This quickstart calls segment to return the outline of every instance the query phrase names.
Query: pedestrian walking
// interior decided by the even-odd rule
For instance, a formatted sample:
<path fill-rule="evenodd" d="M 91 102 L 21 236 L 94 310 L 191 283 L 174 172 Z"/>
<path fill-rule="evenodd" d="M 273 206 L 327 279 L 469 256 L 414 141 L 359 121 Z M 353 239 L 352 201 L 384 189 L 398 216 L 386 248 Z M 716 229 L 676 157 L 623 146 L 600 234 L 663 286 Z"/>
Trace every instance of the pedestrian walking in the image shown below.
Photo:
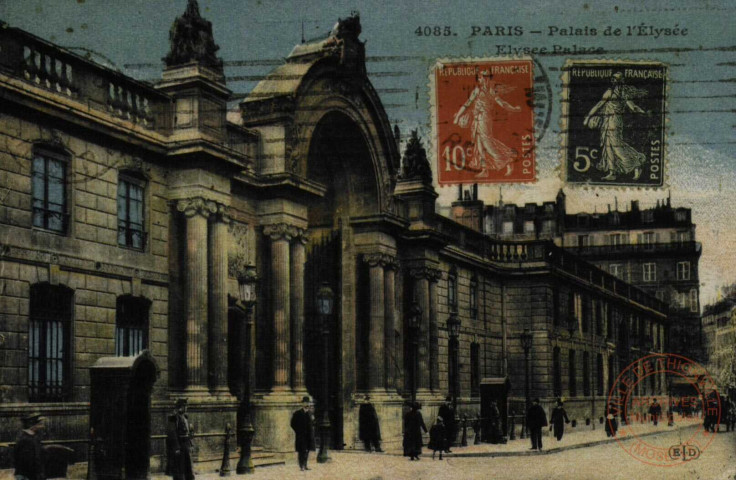
<path fill-rule="evenodd" d="M 618 428 L 618 424 L 615 415 L 616 410 L 613 404 L 608 404 L 606 412 L 606 419 L 605 430 L 607 437 L 615 437 Z"/>
<path fill-rule="evenodd" d="M 15 480 L 46 480 L 44 468 L 45 462 L 44 450 L 41 442 L 45 432 L 45 418 L 38 414 L 32 414 L 22 418 L 22 429 L 17 436 L 14 450 Z"/>
<path fill-rule="evenodd" d="M 446 435 L 445 427 L 442 416 L 438 416 L 434 424 L 431 428 L 429 433 L 430 437 L 428 448 L 432 450 L 432 459 L 434 460 L 436 452 L 439 452 L 439 460 L 442 460 L 443 451 L 445 447 Z"/>
<path fill-rule="evenodd" d="M 658 421 L 662 413 L 662 409 L 656 398 L 655 398 L 649 408 L 648 412 L 650 415 L 654 426 L 658 426 Z"/>
<path fill-rule="evenodd" d="M 542 450 L 542 428 L 548 425 L 545 410 L 541 407 L 539 398 L 535 398 L 532 406 L 528 409 L 526 418 L 527 424 L 527 428 L 529 429 L 532 446 L 531 450 Z"/>
<path fill-rule="evenodd" d="M 363 402 L 360 406 L 359 411 L 359 438 L 364 444 L 366 451 L 371 452 L 373 447 L 376 452 L 382 452 L 381 445 L 381 441 L 380 426 L 378 416 L 374 406 L 370 401 L 370 396 L 366 395 Z"/>
<path fill-rule="evenodd" d="M 193 480 L 195 477 L 193 469 L 193 464 L 191 452 L 192 448 L 192 436 L 193 432 L 186 413 L 187 409 L 187 398 L 180 398 L 175 403 L 176 412 L 168 417 L 167 434 L 167 467 L 166 474 L 171 476 L 176 480 Z"/>
<path fill-rule="evenodd" d="M 416 402 L 411 404 L 411 408 L 404 418 L 404 456 L 409 456 L 411 460 L 419 460 L 419 455 L 421 455 L 423 445 L 422 432 L 426 433 L 427 429 L 421 413 L 421 405 Z"/>
<path fill-rule="evenodd" d="M 302 407 L 293 413 L 291 420 L 291 427 L 295 433 L 295 450 L 298 454 L 298 460 L 299 466 L 302 471 L 309 470 L 308 465 L 308 460 L 309 452 L 315 449 L 314 442 L 312 417 L 310 413 L 310 397 L 304 396 L 302 399 Z"/>
<path fill-rule="evenodd" d="M 454 442 L 456 435 L 456 430 L 455 411 L 452 405 L 452 397 L 448 396 L 443 404 L 438 411 L 438 415 L 442 417 L 444 422 L 446 435 L 446 440 L 445 453 L 452 453 L 451 448 Z"/>
<path fill-rule="evenodd" d="M 566 423 L 570 423 L 570 421 L 563 406 L 563 403 L 561 399 L 557 399 L 557 403 L 556 407 L 552 410 L 550 421 L 551 421 L 550 430 L 554 430 L 554 435 L 559 442 L 563 436 L 564 432 L 564 426 Z"/>

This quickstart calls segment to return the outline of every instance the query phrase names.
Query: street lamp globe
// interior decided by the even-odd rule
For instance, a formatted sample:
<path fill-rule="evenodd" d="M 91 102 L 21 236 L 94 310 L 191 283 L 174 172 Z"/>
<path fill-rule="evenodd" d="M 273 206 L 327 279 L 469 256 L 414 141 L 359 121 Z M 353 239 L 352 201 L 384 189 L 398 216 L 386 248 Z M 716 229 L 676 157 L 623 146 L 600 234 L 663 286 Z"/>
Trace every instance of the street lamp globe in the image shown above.
<path fill-rule="evenodd" d="M 327 282 L 323 282 L 317 294 L 317 309 L 320 314 L 325 315 L 331 315 L 332 313 L 334 301 L 334 294 L 332 290 Z"/>
<path fill-rule="evenodd" d="M 241 302 L 247 306 L 253 306 L 256 302 L 256 288 L 258 280 L 255 266 L 247 265 L 243 273 L 238 276 L 239 294 Z"/>
<path fill-rule="evenodd" d="M 458 338 L 460 330 L 461 322 L 457 314 L 453 312 L 450 315 L 447 321 L 447 326 L 449 335 L 453 338 Z"/>
<path fill-rule="evenodd" d="M 532 344 L 532 340 L 533 338 L 528 328 L 525 328 L 523 332 L 520 336 L 523 349 L 527 351 L 531 348 Z"/>

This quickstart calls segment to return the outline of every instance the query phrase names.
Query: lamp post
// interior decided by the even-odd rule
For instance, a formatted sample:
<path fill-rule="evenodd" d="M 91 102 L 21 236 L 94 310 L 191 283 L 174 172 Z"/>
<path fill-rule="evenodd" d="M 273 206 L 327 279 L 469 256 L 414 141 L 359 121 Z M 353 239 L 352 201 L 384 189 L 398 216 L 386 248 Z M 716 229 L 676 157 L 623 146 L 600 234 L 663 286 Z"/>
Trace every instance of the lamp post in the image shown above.
<path fill-rule="evenodd" d="M 251 379 L 250 370 L 251 340 L 253 320 L 252 316 L 256 300 L 256 289 L 258 280 L 254 266 L 246 266 L 244 272 L 238 278 L 240 300 L 246 310 L 243 328 L 240 333 L 240 349 L 242 373 L 242 387 L 240 391 L 241 396 L 238 417 L 238 436 L 241 450 L 239 461 L 236 468 L 236 474 L 247 474 L 254 473 L 254 467 L 251 458 L 251 444 L 254 434 L 254 430 L 251 419 L 250 410 L 250 383 Z"/>
<path fill-rule="evenodd" d="M 525 413 L 529 410 L 530 406 L 530 371 L 529 362 L 530 352 L 532 345 L 532 335 L 529 329 L 525 328 L 523 332 L 520 336 L 521 343 L 524 351 L 525 365 Z"/>
<path fill-rule="evenodd" d="M 449 337 L 449 345 L 450 374 L 450 391 L 453 401 L 453 410 L 457 417 L 457 398 L 459 395 L 459 341 L 458 341 L 461 322 L 456 312 L 452 311 L 447 321 L 447 326 Z"/>
<path fill-rule="evenodd" d="M 334 301 L 334 293 L 327 282 L 323 282 L 317 294 L 317 309 L 319 314 L 323 344 L 322 400 L 321 417 L 319 424 L 320 436 L 320 450 L 317 459 L 318 463 L 324 463 L 328 461 L 328 437 L 331 427 L 329 417 L 329 390 L 328 386 L 329 378 L 329 319 L 332 314 Z"/>
<path fill-rule="evenodd" d="M 408 331 L 411 344 L 411 395 L 412 405 L 416 402 L 417 383 L 418 357 L 418 351 L 419 333 L 422 313 L 422 309 L 417 302 L 412 302 L 408 315 Z"/>

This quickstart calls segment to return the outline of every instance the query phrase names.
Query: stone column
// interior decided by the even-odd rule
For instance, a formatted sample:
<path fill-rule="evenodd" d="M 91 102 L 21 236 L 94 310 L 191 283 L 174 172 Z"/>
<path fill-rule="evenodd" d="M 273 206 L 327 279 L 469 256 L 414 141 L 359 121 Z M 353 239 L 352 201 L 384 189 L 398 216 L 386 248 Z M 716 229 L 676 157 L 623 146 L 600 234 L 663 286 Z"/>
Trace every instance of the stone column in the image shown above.
<path fill-rule="evenodd" d="M 285 224 L 266 225 L 263 233 L 271 239 L 271 281 L 273 325 L 273 350 L 272 354 L 273 368 L 273 376 L 272 391 L 283 391 L 290 390 L 290 384 L 289 377 L 291 364 L 290 359 L 290 317 L 291 313 L 290 302 L 290 242 L 293 232 L 291 227 Z"/>
<path fill-rule="evenodd" d="M 206 376 L 208 355 L 207 350 L 208 345 L 206 325 L 208 314 L 208 255 L 207 220 L 209 216 L 217 211 L 216 203 L 197 197 L 196 198 L 180 200 L 177 204 L 177 209 L 185 214 L 186 220 L 186 343 L 187 390 L 206 390 L 207 382 Z"/>
<path fill-rule="evenodd" d="M 297 229 L 295 238 L 291 246 L 291 269 L 290 273 L 291 283 L 291 296 L 290 300 L 291 314 L 292 373 L 292 384 L 295 391 L 305 392 L 303 352 L 304 332 L 305 319 L 304 314 L 304 273 L 306 258 L 306 245 L 307 241 L 306 232 L 302 229 Z"/>
<path fill-rule="evenodd" d="M 384 346 L 385 338 L 384 265 L 384 254 L 369 254 L 363 256 L 364 261 L 368 264 L 369 272 L 370 310 L 368 364 L 368 389 L 373 390 L 385 389 L 385 371 Z"/>
<path fill-rule="evenodd" d="M 413 268 L 409 273 L 414 279 L 413 291 L 414 299 L 422 310 L 419 332 L 418 351 L 418 362 L 416 384 L 418 390 L 426 390 L 430 388 L 429 377 L 429 322 L 430 312 L 429 275 L 428 268 Z"/>
<path fill-rule="evenodd" d="M 386 389 L 395 393 L 396 386 L 394 372 L 394 353 L 395 347 L 394 343 L 395 339 L 396 320 L 395 315 L 395 282 L 397 265 L 396 259 L 392 257 L 388 257 L 384 273 L 385 301 L 385 339 L 384 343 L 385 347 L 385 383 Z"/>
<path fill-rule="evenodd" d="M 429 352 L 430 387 L 435 393 L 440 391 L 439 376 L 439 344 L 438 305 L 437 284 L 441 276 L 441 271 L 437 269 L 428 269 L 429 291 Z"/>
<path fill-rule="evenodd" d="M 211 217 L 211 231 L 209 249 L 210 278 L 209 303 L 210 310 L 208 335 L 209 363 L 209 381 L 210 387 L 214 393 L 222 395 L 228 393 L 228 347 L 227 343 L 228 333 L 228 284 L 228 228 L 229 218 L 226 205 L 217 204 L 217 215 Z"/>

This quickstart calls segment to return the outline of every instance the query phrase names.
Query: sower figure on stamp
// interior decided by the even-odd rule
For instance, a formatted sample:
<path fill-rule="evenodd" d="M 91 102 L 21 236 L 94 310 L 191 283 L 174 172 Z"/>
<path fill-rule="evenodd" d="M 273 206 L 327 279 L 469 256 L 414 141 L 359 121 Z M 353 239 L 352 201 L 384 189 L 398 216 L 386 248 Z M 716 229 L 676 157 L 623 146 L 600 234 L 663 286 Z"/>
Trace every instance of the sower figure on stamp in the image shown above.
<path fill-rule="evenodd" d="M 656 398 L 655 398 L 649 408 L 648 412 L 650 415 L 653 422 L 654 426 L 658 426 L 658 421 L 661 415 L 662 411 L 661 405 L 658 402 Z"/>
<path fill-rule="evenodd" d="M 176 480 L 193 480 L 195 477 L 193 469 L 192 452 L 192 436 L 193 432 L 186 414 L 187 406 L 187 399 L 181 398 L 176 401 L 176 413 L 168 417 L 167 434 L 167 467 L 166 474 L 171 476 Z"/>
<path fill-rule="evenodd" d="M 589 112 L 583 120 L 583 125 L 592 129 L 600 129 L 600 143 L 601 149 L 600 160 L 596 166 L 599 170 L 607 173 L 602 180 L 616 180 L 616 174 L 627 174 L 633 171 L 633 180 L 638 180 L 642 172 L 642 167 L 646 162 L 646 155 L 638 151 L 624 140 L 625 116 L 626 110 L 640 114 L 647 114 L 644 110 L 635 104 L 632 100 L 648 95 L 645 90 L 624 84 L 622 72 L 615 72 L 611 78 L 611 87 L 605 91 L 602 98 Z"/>
<path fill-rule="evenodd" d="M 307 465 L 308 461 L 309 451 L 315 449 L 314 442 L 313 427 L 312 418 L 310 412 L 310 397 L 304 396 L 302 400 L 302 408 L 294 412 L 291 419 L 291 427 L 295 433 L 295 449 L 298 454 L 298 462 L 301 470 L 309 470 Z"/>
<path fill-rule="evenodd" d="M 564 424 L 570 423 L 570 421 L 563 406 L 563 403 L 561 399 L 557 399 L 557 406 L 552 410 L 550 422 L 551 420 L 550 430 L 554 429 L 554 435 L 559 442 L 563 436 L 564 432 Z"/>
<path fill-rule="evenodd" d="M 366 451 L 370 452 L 374 447 L 376 452 L 382 452 L 380 444 L 381 440 L 380 427 L 378 416 L 374 407 L 370 401 L 369 395 L 366 395 L 359 409 L 359 438 L 363 441 Z"/>
<path fill-rule="evenodd" d="M 528 409 L 526 419 L 531 438 L 532 450 L 542 450 L 542 428 L 548 425 L 546 414 L 544 410 L 539 403 L 541 399 L 535 398 L 532 406 Z"/>
<path fill-rule="evenodd" d="M 37 414 L 33 414 L 22 418 L 22 424 L 23 428 L 19 433 L 15 443 L 14 454 L 15 471 L 14 475 L 16 480 L 43 480 L 46 478 L 44 470 L 45 459 L 42 444 L 42 439 L 45 429 L 44 417 Z"/>
<path fill-rule="evenodd" d="M 440 408 L 438 414 L 443 420 L 445 427 L 446 442 L 445 453 L 451 453 L 451 447 L 454 442 L 456 432 L 455 411 L 452 406 L 452 397 L 447 396 L 445 402 Z"/>
<path fill-rule="evenodd" d="M 470 121 L 471 136 L 473 143 L 473 153 L 468 166 L 481 170 L 475 177 L 489 177 L 488 169 L 498 171 L 506 168 L 505 176 L 509 176 L 513 168 L 512 164 L 518 157 L 517 151 L 505 145 L 493 136 L 493 111 L 496 104 L 509 112 L 521 112 L 521 106 L 513 106 L 499 96 L 511 91 L 515 88 L 500 84 L 490 80 L 493 76 L 488 70 L 484 70 L 477 77 L 477 84 L 466 101 L 454 116 L 453 123 L 465 129 Z M 473 111 L 469 114 L 465 112 L 471 107 Z"/>

